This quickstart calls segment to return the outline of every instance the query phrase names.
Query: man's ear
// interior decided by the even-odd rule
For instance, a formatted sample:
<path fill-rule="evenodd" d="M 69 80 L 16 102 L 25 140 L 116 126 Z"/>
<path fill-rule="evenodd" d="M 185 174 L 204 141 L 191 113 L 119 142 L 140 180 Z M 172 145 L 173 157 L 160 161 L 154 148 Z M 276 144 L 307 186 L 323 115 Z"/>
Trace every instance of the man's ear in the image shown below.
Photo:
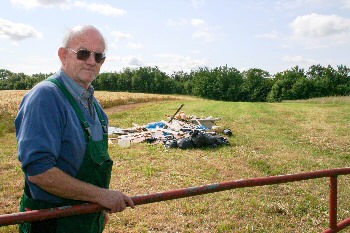
<path fill-rule="evenodd" d="M 60 47 L 58 51 L 58 55 L 61 61 L 62 65 L 64 65 L 66 61 L 67 51 L 68 50 L 62 47 Z"/>

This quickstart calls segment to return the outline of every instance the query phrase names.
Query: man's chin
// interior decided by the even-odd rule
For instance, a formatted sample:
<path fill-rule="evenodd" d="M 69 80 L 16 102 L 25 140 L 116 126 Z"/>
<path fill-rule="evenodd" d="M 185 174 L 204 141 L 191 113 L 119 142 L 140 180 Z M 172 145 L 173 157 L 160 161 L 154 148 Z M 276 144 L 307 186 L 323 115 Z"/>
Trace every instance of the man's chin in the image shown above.
<path fill-rule="evenodd" d="M 80 77 L 81 77 L 81 81 L 82 80 L 85 82 L 90 83 L 94 80 L 96 76 L 95 72 L 91 71 L 84 71 Z"/>

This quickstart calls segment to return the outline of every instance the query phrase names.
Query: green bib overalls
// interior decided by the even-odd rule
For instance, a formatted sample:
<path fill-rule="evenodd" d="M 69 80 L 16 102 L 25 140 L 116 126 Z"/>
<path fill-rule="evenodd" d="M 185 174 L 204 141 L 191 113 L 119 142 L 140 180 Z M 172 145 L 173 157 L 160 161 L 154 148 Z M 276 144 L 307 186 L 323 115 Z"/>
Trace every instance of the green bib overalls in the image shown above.
<path fill-rule="evenodd" d="M 82 124 L 87 142 L 86 152 L 81 166 L 76 177 L 78 179 L 85 182 L 90 183 L 103 188 L 109 188 L 109 184 L 111 176 L 113 162 L 108 153 L 108 142 L 107 125 L 101 114 L 100 110 L 94 101 L 94 105 L 104 132 L 102 141 L 93 141 L 90 133 L 90 129 L 88 124 L 84 117 L 83 113 L 77 102 L 64 85 L 56 79 L 47 79 L 59 87 L 74 109 Z M 46 220 L 47 224 L 39 224 L 43 222 L 27 223 L 20 224 L 20 233 L 27 233 L 43 232 L 52 233 L 98 233 L 103 231 L 104 227 L 104 213 L 102 212 L 88 214 L 78 215 L 50 220 Z M 64 199 L 63 203 L 57 204 L 53 204 L 33 199 L 30 194 L 27 183 L 26 185 L 20 207 L 20 211 L 24 212 L 27 208 L 33 210 L 51 208 L 82 203 L 84 202 L 68 199 Z"/>

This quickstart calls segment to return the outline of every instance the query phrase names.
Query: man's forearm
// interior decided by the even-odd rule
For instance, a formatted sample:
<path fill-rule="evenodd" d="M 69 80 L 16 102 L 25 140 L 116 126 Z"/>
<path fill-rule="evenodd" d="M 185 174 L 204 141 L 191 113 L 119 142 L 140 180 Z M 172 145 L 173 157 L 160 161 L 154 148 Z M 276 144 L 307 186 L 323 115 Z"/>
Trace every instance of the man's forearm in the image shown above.
<path fill-rule="evenodd" d="M 44 190 L 54 195 L 65 198 L 70 199 L 86 201 L 93 202 L 98 202 L 99 199 L 98 196 L 101 191 L 101 188 L 79 180 L 65 173 L 61 170 L 55 167 L 41 174 L 34 176 L 30 176 L 28 177 L 30 181 L 38 186 Z"/>
<path fill-rule="evenodd" d="M 69 199 L 85 201 L 97 203 L 109 209 L 109 212 L 119 212 L 124 210 L 128 206 L 134 209 L 134 204 L 131 198 L 120 191 L 101 188 L 96 186 L 79 180 L 65 173 L 61 170 L 55 167 L 41 174 L 34 176 L 29 176 L 28 179 L 35 184 L 46 191 L 54 195 Z"/>

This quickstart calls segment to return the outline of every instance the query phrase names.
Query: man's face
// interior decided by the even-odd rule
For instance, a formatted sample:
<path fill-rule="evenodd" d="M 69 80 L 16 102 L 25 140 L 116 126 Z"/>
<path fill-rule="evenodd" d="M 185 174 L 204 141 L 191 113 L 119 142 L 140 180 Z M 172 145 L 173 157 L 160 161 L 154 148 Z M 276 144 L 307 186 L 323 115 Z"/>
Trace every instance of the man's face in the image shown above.
<path fill-rule="evenodd" d="M 95 53 L 104 53 L 105 47 L 104 41 L 100 34 L 94 30 L 90 30 L 77 37 L 72 40 L 69 46 L 69 49 L 65 48 L 60 48 L 66 50 L 63 51 L 64 55 L 62 61 L 62 67 L 64 71 L 80 85 L 87 89 L 91 83 L 96 77 L 99 74 L 103 61 L 100 64 L 95 61 Z M 90 54 L 89 58 L 85 61 L 77 59 L 77 56 L 76 52 L 80 50 L 87 50 L 94 53 Z"/>

